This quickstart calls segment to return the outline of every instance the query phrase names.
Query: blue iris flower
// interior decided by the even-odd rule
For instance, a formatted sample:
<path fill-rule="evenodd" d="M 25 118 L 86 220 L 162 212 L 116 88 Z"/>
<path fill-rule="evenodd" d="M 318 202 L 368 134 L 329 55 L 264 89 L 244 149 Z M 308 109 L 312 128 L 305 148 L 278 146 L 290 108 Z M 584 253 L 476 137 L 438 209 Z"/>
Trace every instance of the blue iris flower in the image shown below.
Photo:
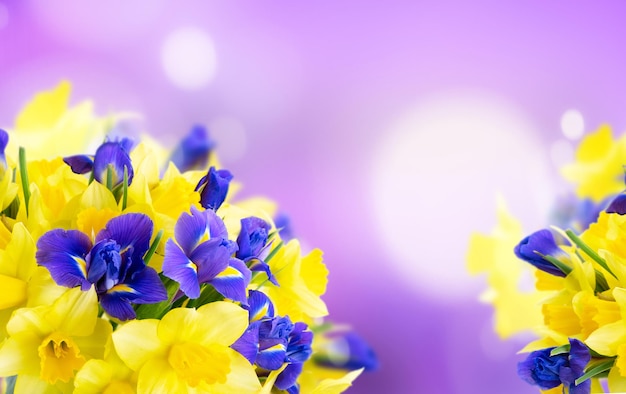
<path fill-rule="evenodd" d="M 123 182 L 124 168 L 127 169 L 129 186 L 132 181 L 134 172 L 129 154 L 133 147 L 134 142 L 126 137 L 118 141 L 106 141 L 98 148 L 94 156 L 86 155 L 78 155 L 66 157 L 62 160 L 69 165 L 74 173 L 83 174 L 93 172 L 94 179 L 100 183 L 106 184 L 108 168 L 112 168 L 112 186 L 114 187 L 119 185 Z"/>
<path fill-rule="evenodd" d="M 224 297 L 247 304 L 247 295 L 246 290 L 251 278 L 251 273 L 245 264 L 239 259 L 232 257 L 237 249 L 237 244 L 229 240 L 226 228 L 222 220 L 211 210 L 201 211 L 192 206 L 191 214 L 183 213 L 179 218 L 175 226 L 175 242 L 170 238 L 166 244 L 163 265 L 163 274 L 180 284 L 180 290 L 187 296 L 194 299 L 200 297 L 200 284 L 209 283 Z"/>
<path fill-rule="evenodd" d="M 575 384 L 575 380 L 582 376 L 585 368 L 591 358 L 589 350 L 580 340 L 569 338 L 570 348 L 569 353 L 564 353 L 552 356 L 550 354 L 554 348 L 550 348 L 544 349 L 530 353 L 527 359 L 518 364 L 518 374 L 522 379 L 531 384 L 539 386 L 543 390 L 551 389 L 563 384 L 570 394 L 589 394 L 592 381 L 588 380 L 578 385 Z"/>
<path fill-rule="evenodd" d="M 182 172 L 193 170 L 201 170 L 206 169 L 210 153 L 215 146 L 215 142 L 210 138 L 205 127 L 200 125 L 195 125 L 191 130 L 187 136 L 183 138 L 173 151 L 169 160 L 174 163 L 178 169 Z"/>
<path fill-rule="evenodd" d="M 136 318 L 136 314 L 131 304 L 154 303 L 167 300 L 167 293 L 156 271 L 145 264 L 143 257 L 148 250 L 153 230 L 153 224 L 148 216 L 136 213 L 129 213 L 112 219 L 107 223 L 106 227 L 97 234 L 94 246 L 88 236 L 77 230 L 69 230 L 55 229 L 47 232 L 38 240 L 36 256 L 38 264 L 46 267 L 57 284 L 68 287 L 80 286 L 83 291 L 88 290 L 93 284 L 103 309 L 111 316 L 123 321 Z"/>
<path fill-rule="evenodd" d="M 199 182 L 195 190 L 200 192 L 200 203 L 205 209 L 209 209 L 215 211 L 221 206 L 225 199 L 228 192 L 230 182 L 233 178 L 233 176 L 229 171 L 224 169 L 220 170 L 216 170 L 215 167 L 211 167 L 208 172 Z"/>
<path fill-rule="evenodd" d="M 565 277 L 566 274 L 542 256 L 551 256 L 557 259 L 562 258 L 567 258 L 567 254 L 560 249 L 556 242 L 554 235 L 550 230 L 542 229 L 526 237 L 513 249 L 517 257 L 527 262 L 541 270 L 556 276 Z"/>
<path fill-rule="evenodd" d="M 276 380 L 275 387 L 281 390 L 286 390 L 291 393 L 299 393 L 299 388 L 296 381 L 302 371 L 303 363 L 309 359 L 312 353 L 311 345 L 313 338 L 313 334 L 305 323 L 300 322 L 292 323 L 289 317 L 274 316 L 274 308 L 268 297 L 263 293 L 251 290 L 249 294 L 248 305 L 250 324 L 248 328 L 244 333 L 231 347 L 244 356 L 251 363 L 265 370 L 277 370 L 287 363 L 287 367 L 280 373 Z"/>
<path fill-rule="evenodd" d="M 7 132 L 5 130 L 1 129 L 0 130 L 0 178 L 2 177 L 5 172 L 7 167 L 7 163 L 5 154 L 5 150 L 9 140 L 9 136 Z"/>
<path fill-rule="evenodd" d="M 268 238 L 271 227 L 267 222 L 260 218 L 256 217 L 241 218 L 241 229 L 237 239 L 237 243 L 239 248 L 235 256 L 244 261 L 252 272 L 265 272 L 272 283 L 278 286 L 278 283 L 271 271 L 269 266 L 264 260 L 269 253 L 271 243 L 268 244 Z"/>
<path fill-rule="evenodd" d="M 376 370 L 379 364 L 375 353 L 365 340 L 353 331 L 338 331 L 325 334 L 324 346 L 315 354 L 314 359 L 316 364 L 331 368 L 349 370 L 353 370 L 363 368 L 368 371 Z"/>

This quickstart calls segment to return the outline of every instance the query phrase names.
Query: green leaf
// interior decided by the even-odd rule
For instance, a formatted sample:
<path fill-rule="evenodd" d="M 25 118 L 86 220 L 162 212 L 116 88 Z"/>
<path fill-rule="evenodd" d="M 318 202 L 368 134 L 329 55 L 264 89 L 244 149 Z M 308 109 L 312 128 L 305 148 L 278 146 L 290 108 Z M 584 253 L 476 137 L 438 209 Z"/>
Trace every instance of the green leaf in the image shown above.
<path fill-rule="evenodd" d="M 560 354 L 569 353 L 571 345 L 570 344 L 566 344 L 555 348 L 551 351 L 550 356 L 555 356 Z"/>
<path fill-rule="evenodd" d="M 551 263 L 558 268 L 566 275 L 567 275 L 572 271 L 571 267 L 552 256 L 548 255 L 544 255 L 535 251 L 535 253 L 539 255 L 543 258 Z"/>
<path fill-rule="evenodd" d="M 155 238 L 148 251 L 144 257 L 144 260 L 146 264 L 147 265 L 155 252 L 160 242 L 163 235 L 163 229 L 161 229 L 157 234 Z"/>
<path fill-rule="evenodd" d="M 122 195 L 122 211 L 126 209 L 127 205 L 128 193 L 128 170 L 127 166 L 124 166 L 123 190 Z"/>
<path fill-rule="evenodd" d="M 135 305 L 135 310 L 137 315 L 137 319 L 146 319 L 151 318 L 160 319 L 169 311 L 174 297 L 178 291 L 179 287 L 178 283 L 166 277 L 161 273 L 159 275 L 166 289 L 168 295 L 168 299 L 159 303 L 147 304 L 139 304 Z"/>
<path fill-rule="evenodd" d="M 569 239 L 579 248 L 592 259 L 598 263 L 602 267 L 614 277 L 617 279 L 616 275 L 612 272 L 606 263 L 606 261 L 580 239 L 573 231 L 568 229 L 566 233 Z"/>
<path fill-rule="evenodd" d="M 283 246 L 284 245 L 282 241 L 268 254 L 268 255 L 266 259 L 265 260 L 264 259 L 265 263 L 269 263 L 269 262 Z"/>
<path fill-rule="evenodd" d="M 113 172 L 114 170 L 112 165 L 110 163 L 108 166 L 107 164 L 106 181 L 106 186 L 109 190 L 113 192 Z"/>
<path fill-rule="evenodd" d="M 25 205 L 27 216 L 29 212 L 29 204 L 30 194 L 27 164 L 25 149 L 24 147 L 19 147 L 19 167 L 24 198 Z"/>
<path fill-rule="evenodd" d="M 603 373 L 609 370 L 613 367 L 616 358 L 612 358 L 598 363 L 591 368 L 586 371 L 582 376 L 575 380 L 575 384 L 578 385 L 587 380 Z"/>

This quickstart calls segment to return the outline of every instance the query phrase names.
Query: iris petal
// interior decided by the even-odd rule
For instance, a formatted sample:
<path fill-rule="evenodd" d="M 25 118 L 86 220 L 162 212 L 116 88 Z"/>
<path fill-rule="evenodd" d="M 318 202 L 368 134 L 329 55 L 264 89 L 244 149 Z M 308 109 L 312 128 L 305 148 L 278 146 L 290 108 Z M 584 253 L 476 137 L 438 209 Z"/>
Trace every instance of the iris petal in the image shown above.
<path fill-rule="evenodd" d="M 218 292 L 227 298 L 240 302 L 245 305 L 247 305 L 247 299 L 246 288 L 250 281 L 251 277 L 250 271 L 242 261 L 235 258 L 231 258 L 228 268 L 213 278 L 210 282 Z"/>
<path fill-rule="evenodd" d="M 227 230 L 222 220 L 211 210 L 201 211 L 192 206 L 191 209 L 191 215 L 187 213 L 183 213 L 179 218 L 175 227 L 175 237 L 177 242 L 182 248 L 186 255 L 190 255 L 200 242 L 216 238 L 222 238 L 227 239 L 228 235 Z"/>
<path fill-rule="evenodd" d="M 128 300 L 136 304 L 153 303 L 164 301 L 167 299 L 167 292 L 156 271 L 150 267 L 145 267 L 144 269 L 132 276 L 131 280 L 124 284 L 133 290 L 127 297 Z"/>
<path fill-rule="evenodd" d="M 260 323 L 256 322 L 251 324 L 241 337 L 231 345 L 231 349 L 232 348 L 244 356 L 250 363 L 250 364 L 254 364 L 258 351 L 259 336 L 259 332 L 258 327 Z"/>
<path fill-rule="evenodd" d="M 248 297 L 248 307 L 244 308 L 249 311 L 249 318 L 251 322 L 257 321 L 265 317 L 274 317 L 274 309 L 273 305 L 268 296 L 263 293 L 259 291 L 254 290 L 250 290 Z"/>
<path fill-rule="evenodd" d="M 207 175 L 201 179 L 196 189 L 200 191 L 201 199 L 200 203 L 204 208 L 216 211 L 221 206 L 225 199 L 228 192 L 230 182 L 233 178 L 233 176 L 229 171 L 224 169 L 220 170 L 216 170 L 215 167 L 211 167 Z"/>
<path fill-rule="evenodd" d="M 215 144 L 213 140 L 211 140 L 205 127 L 200 125 L 196 125 L 191 130 L 187 136 L 185 136 L 173 151 L 170 159 L 181 172 L 193 170 L 201 170 L 206 168 L 210 152 L 214 148 Z"/>
<path fill-rule="evenodd" d="M 121 246 L 121 253 L 132 247 L 131 256 L 131 260 L 134 262 L 142 261 L 144 254 L 148 251 L 153 229 L 153 225 L 151 220 L 147 215 L 136 213 L 129 213 L 114 218 L 109 221 L 104 229 L 100 231 L 96 237 L 96 242 L 103 240 L 110 239 L 114 240 Z"/>
<path fill-rule="evenodd" d="M 180 284 L 180 290 L 184 292 L 189 298 L 198 298 L 200 294 L 200 290 L 198 278 L 197 269 L 195 265 L 174 242 L 171 238 L 166 242 L 165 251 L 165 255 L 162 267 L 164 275 Z"/>
<path fill-rule="evenodd" d="M 616 214 L 622 215 L 626 214 L 626 194 L 620 194 L 611 202 L 609 206 L 606 210 L 607 213 L 618 213 Z"/>
<path fill-rule="evenodd" d="M 76 155 L 72 156 L 66 157 L 62 160 L 67 164 L 68 164 L 73 172 L 77 174 L 85 174 L 91 172 L 93 169 L 93 156 L 85 155 Z"/>
<path fill-rule="evenodd" d="M 271 228 L 269 224 L 261 218 L 255 217 L 248 217 L 241 220 L 241 230 L 237 238 L 237 243 L 239 247 L 236 257 L 244 260 L 250 257 L 257 257 L 267 242 L 268 238 L 268 234 Z"/>
<path fill-rule="evenodd" d="M 199 245 L 188 258 L 196 264 L 198 271 L 198 279 L 200 283 L 206 283 L 212 279 L 227 268 L 229 264 L 230 252 L 226 245 L 224 244 L 222 239 L 213 239 Z"/>
<path fill-rule="evenodd" d="M 286 345 L 284 340 L 280 338 L 264 340 L 264 348 L 259 350 L 256 360 L 256 364 L 262 368 L 269 370 L 276 370 L 280 368 L 285 361 L 286 351 Z"/>
<path fill-rule="evenodd" d="M 71 230 L 67 231 L 60 229 L 56 229 L 46 233 L 38 240 L 37 245 L 36 259 L 39 265 L 46 267 L 57 284 L 68 287 L 72 287 L 81 286 L 81 290 L 88 290 L 92 284 L 87 280 L 87 272 L 88 268 L 86 264 L 85 258 L 91 247 L 91 242 L 87 236 L 81 232 L 76 230 Z"/>
<path fill-rule="evenodd" d="M 297 379 L 302 372 L 303 364 L 301 363 L 296 363 L 290 364 L 279 374 L 274 386 L 280 390 L 287 390 L 296 384 Z"/>
<path fill-rule="evenodd" d="M 123 181 L 124 168 L 127 168 L 129 185 L 131 183 L 134 173 L 130 157 L 120 142 L 104 142 L 97 150 L 94 159 L 94 177 L 98 182 L 102 183 L 106 182 L 107 170 L 110 164 L 113 170 L 113 186 L 116 186 Z"/>
<path fill-rule="evenodd" d="M 136 318 L 136 314 L 130 303 L 125 297 L 123 292 L 112 292 L 110 293 L 106 293 L 99 295 L 99 300 L 102 307 L 107 314 L 122 321 L 130 320 Z"/>

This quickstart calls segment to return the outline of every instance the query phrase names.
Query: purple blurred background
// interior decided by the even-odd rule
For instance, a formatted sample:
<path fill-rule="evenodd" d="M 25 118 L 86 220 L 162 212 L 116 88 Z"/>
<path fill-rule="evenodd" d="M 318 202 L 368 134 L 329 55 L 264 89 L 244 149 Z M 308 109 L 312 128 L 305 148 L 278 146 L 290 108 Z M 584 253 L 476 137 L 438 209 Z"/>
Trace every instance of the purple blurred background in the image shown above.
<path fill-rule="evenodd" d="M 245 186 L 244 195 L 262 194 L 275 198 L 292 218 L 294 229 L 309 247 L 322 247 L 331 273 L 327 300 L 333 320 L 351 323 L 376 349 L 382 365 L 380 371 L 362 376 L 350 393 L 537 393 L 516 377 L 517 352 L 524 339 L 501 342 L 492 331 L 491 308 L 475 300 L 485 285 L 483 278 L 470 278 L 465 271 L 465 255 L 471 231 L 489 232 L 495 224 L 495 195 L 501 193 L 528 233 L 543 225 L 555 196 L 568 188 L 558 178 L 558 166 L 570 159 L 578 137 L 607 121 L 621 132 L 626 124 L 626 56 L 624 52 L 624 1 L 587 2 L 417 1 L 378 2 L 367 6 L 362 1 L 265 2 L 217 1 L 112 0 L 105 2 L 0 0 L 0 126 L 11 126 L 18 111 L 35 91 L 52 88 L 64 77 L 72 81 L 74 101 L 92 97 L 100 114 L 129 109 L 145 114 L 145 129 L 168 143 L 178 140 L 195 123 L 206 123 L 217 140 L 222 161 Z"/>

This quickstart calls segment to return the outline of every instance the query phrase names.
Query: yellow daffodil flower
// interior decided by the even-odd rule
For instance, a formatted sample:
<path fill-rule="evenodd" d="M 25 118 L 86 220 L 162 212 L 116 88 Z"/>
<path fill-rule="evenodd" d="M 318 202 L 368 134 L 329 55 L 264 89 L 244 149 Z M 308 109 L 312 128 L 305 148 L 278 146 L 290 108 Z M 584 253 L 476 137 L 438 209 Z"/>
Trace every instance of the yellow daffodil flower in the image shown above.
<path fill-rule="evenodd" d="M 103 358 L 104 346 L 111 334 L 112 328 L 109 322 L 98 318 L 97 298 L 94 289 L 83 293 L 78 287 L 67 291 L 51 305 L 18 309 L 13 315 L 7 325 L 8 337 L 0 348 L 0 376 L 18 375 L 15 390 L 17 394 L 23 393 L 44 392 L 48 390 L 71 391 L 72 383 L 75 373 L 79 369 L 91 358 Z"/>
<path fill-rule="evenodd" d="M 527 263 L 517 258 L 513 253 L 514 248 L 522 238 L 521 225 L 507 210 L 503 200 L 498 199 L 498 223 L 491 235 L 473 234 L 471 238 L 467 257 L 468 271 L 473 274 L 486 273 L 489 287 L 481 297 L 483 301 L 492 303 L 495 310 L 494 314 L 495 330 L 501 338 L 507 338 L 518 333 L 526 331 L 534 331 L 541 326 L 543 321 L 541 309 L 536 306 L 546 297 L 545 293 L 534 291 L 522 291 L 519 286 L 523 277 L 532 278 L 534 268 Z M 562 278 L 556 279 L 562 281 Z"/>
<path fill-rule="evenodd" d="M 608 125 L 603 125 L 596 131 L 586 136 L 580 144 L 576 153 L 576 162 L 566 166 L 562 169 L 563 176 L 577 185 L 577 195 L 581 198 L 590 198 L 597 202 L 624 189 L 624 174 L 623 165 L 626 161 L 626 134 L 617 140 L 613 140 L 611 129 Z"/>
<path fill-rule="evenodd" d="M 276 286 L 265 280 L 260 290 L 264 292 L 272 299 L 278 315 L 288 315 L 295 321 L 308 321 L 312 318 L 323 317 L 329 314 L 326 305 L 320 297 L 326 290 L 328 271 L 322 261 L 322 253 L 319 249 L 315 249 L 302 258 L 299 242 L 294 239 L 283 246 L 269 262 L 270 268 L 280 286 Z M 258 276 L 258 280 L 263 277 Z"/>
<path fill-rule="evenodd" d="M 197 309 L 185 308 L 172 309 L 160 320 L 149 319 L 131 321 L 117 328 L 113 335 L 115 348 L 121 359 L 134 371 L 138 372 L 137 392 L 141 393 L 164 392 L 173 393 L 200 392 L 209 392 L 256 393 L 261 387 L 253 367 L 244 357 L 229 347 L 236 340 L 241 336 L 248 326 L 248 312 L 236 305 L 222 301 L 207 304 Z"/>

